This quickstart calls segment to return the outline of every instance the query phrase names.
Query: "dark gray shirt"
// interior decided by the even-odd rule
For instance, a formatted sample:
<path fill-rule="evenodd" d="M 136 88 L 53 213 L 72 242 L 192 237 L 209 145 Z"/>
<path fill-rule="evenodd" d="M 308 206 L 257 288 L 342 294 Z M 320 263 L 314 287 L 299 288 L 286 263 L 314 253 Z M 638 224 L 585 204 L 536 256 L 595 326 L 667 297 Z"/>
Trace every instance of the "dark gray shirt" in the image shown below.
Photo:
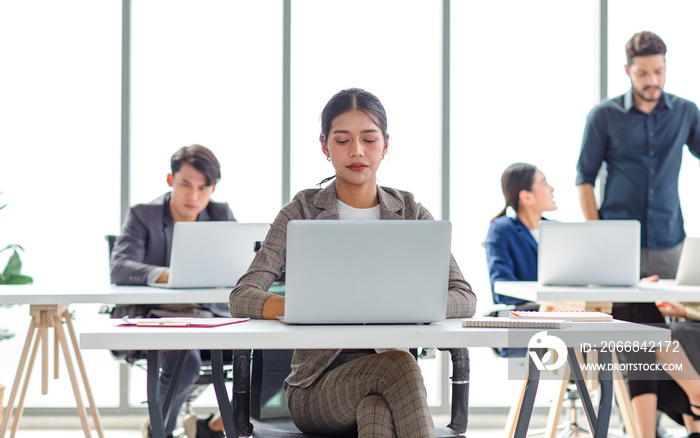
<path fill-rule="evenodd" d="M 603 162 L 607 164 L 607 177 L 602 204 L 599 213 L 601 219 L 633 219 L 641 221 L 641 243 L 644 248 L 659 249 L 670 248 L 683 241 L 685 235 L 678 191 L 678 183 L 683 146 L 687 144 L 692 155 L 700 158 L 700 113 L 695 103 L 664 92 L 659 103 L 650 114 L 640 111 L 634 104 L 632 90 L 625 94 L 599 104 L 588 114 L 577 170 L 576 184 L 589 183 L 593 185 Z"/>

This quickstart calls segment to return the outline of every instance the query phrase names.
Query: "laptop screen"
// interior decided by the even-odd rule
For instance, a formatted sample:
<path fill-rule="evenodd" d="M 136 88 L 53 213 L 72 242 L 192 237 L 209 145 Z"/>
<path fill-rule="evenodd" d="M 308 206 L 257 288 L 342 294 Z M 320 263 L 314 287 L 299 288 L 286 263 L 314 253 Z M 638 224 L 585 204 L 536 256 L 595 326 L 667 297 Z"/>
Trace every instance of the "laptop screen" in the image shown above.
<path fill-rule="evenodd" d="M 551 221 L 540 221 L 540 240 L 538 246 L 538 280 L 541 285 L 576 286 L 590 285 L 609 286 L 634 286 L 640 281 L 640 223 L 635 220 L 601 220 L 571 223 Z"/>
<path fill-rule="evenodd" d="M 291 221 L 288 225 L 287 246 L 285 307 L 285 322 L 306 323 L 428 323 L 445 319 L 449 275 L 451 224 L 447 221 L 376 220 L 370 221 L 309 220 L 305 221 Z"/>

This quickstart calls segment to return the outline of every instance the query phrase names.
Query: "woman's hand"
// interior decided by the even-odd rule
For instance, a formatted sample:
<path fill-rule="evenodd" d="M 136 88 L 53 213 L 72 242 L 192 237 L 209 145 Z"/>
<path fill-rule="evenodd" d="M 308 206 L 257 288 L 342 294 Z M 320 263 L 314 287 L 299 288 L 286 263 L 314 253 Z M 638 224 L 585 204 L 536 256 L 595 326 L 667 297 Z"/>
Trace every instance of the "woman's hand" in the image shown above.
<path fill-rule="evenodd" d="M 655 282 L 659 280 L 659 276 L 657 275 L 651 275 L 653 276 L 646 277 L 641 279 L 640 282 L 644 283 Z"/>
<path fill-rule="evenodd" d="M 276 319 L 277 316 L 284 316 L 284 297 L 277 295 L 272 295 L 264 303 L 262 311 L 262 315 L 264 319 Z"/>
<path fill-rule="evenodd" d="M 686 313 L 685 306 L 679 302 L 674 301 L 670 302 L 660 301 L 655 303 L 662 315 L 672 317 L 677 317 L 686 318 Z"/>

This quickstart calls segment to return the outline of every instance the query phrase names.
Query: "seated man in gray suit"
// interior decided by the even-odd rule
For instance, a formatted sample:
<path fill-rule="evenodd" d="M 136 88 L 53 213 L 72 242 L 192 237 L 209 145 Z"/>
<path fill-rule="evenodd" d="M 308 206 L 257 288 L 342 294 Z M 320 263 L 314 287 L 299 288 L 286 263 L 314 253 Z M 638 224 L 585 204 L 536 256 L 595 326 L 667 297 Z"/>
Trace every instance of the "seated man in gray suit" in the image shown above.
<path fill-rule="evenodd" d="M 209 200 L 220 177 L 220 164 L 211 151 L 199 144 L 180 148 L 171 158 L 171 172 L 167 177 L 167 183 L 173 190 L 146 204 L 139 204 L 129 208 L 121 234 L 115 244 L 110 261 L 112 282 L 119 285 L 143 285 L 168 282 L 170 251 L 175 221 L 236 221 L 227 203 L 219 203 Z M 148 316 L 195 316 L 210 317 L 215 316 L 230 317 L 227 303 L 162 305 L 150 310 Z M 199 350 L 192 350 L 189 355 L 178 391 L 174 398 L 172 413 L 177 414 L 198 377 L 202 360 Z M 193 417 L 186 419 L 185 426 L 191 438 L 196 434 L 197 438 L 223 437 L 223 426 L 218 412 L 215 417 L 200 421 Z M 168 387 L 173 374 L 179 351 L 161 351 L 161 400 L 165 398 Z M 171 436 L 176 424 L 177 415 L 171 415 L 165 427 L 166 435 Z"/>

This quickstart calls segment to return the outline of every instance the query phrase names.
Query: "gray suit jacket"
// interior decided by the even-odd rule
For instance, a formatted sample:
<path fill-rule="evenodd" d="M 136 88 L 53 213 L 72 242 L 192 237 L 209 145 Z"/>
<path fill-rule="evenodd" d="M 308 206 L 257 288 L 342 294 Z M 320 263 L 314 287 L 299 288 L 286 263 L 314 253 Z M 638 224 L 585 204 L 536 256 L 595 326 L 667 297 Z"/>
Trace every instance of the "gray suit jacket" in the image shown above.
<path fill-rule="evenodd" d="M 262 318 L 262 310 L 264 303 L 272 294 L 267 292 L 273 281 L 279 277 L 286 262 L 286 241 L 287 223 L 294 219 L 339 219 L 335 181 L 323 189 L 310 189 L 299 192 L 292 201 L 283 208 L 271 225 L 271 229 L 246 274 L 240 279 L 229 300 L 231 315 L 238 317 Z M 292 386 L 309 387 L 335 359 L 342 350 L 337 350 L 296 350 L 292 362 L 292 371 L 285 383 Z M 433 220 L 431 214 L 407 192 L 384 187 L 378 187 L 378 195 L 380 206 L 380 218 L 384 220 Z M 470 286 L 464 279 L 453 257 L 451 257 L 448 289 L 447 318 L 472 317 L 476 308 L 476 297 Z"/>
<path fill-rule="evenodd" d="M 112 282 L 119 285 L 146 285 L 148 274 L 157 267 L 169 267 L 174 223 L 169 207 L 170 191 L 147 204 L 139 204 L 130 208 L 127 214 L 121 234 L 115 243 L 110 262 Z M 210 201 L 206 208 L 198 216 L 197 221 L 235 221 L 233 214 L 227 203 L 219 203 Z M 222 316 L 228 316 L 228 309 L 226 304 L 217 304 L 216 306 L 206 305 L 213 313 Z"/>

